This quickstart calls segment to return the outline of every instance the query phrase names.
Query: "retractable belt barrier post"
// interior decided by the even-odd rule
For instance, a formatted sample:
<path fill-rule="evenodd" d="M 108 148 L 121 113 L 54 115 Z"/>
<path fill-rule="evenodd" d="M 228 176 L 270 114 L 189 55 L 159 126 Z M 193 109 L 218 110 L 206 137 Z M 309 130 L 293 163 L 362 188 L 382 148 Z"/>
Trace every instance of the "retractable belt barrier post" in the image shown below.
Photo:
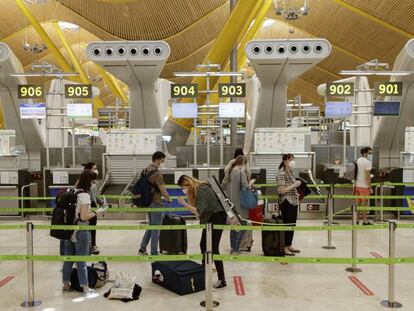
<path fill-rule="evenodd" d="M 357 229 L 356 231 L 354 227 L 352 230 L 352 258 L 355 259 L 357 255 Z M 355 226 L 357 225 L 358 219 L 358 215 L 357 208 L 354 204 L 352 207 L 352 225 Z M 348 272 L 357 273 L 357 272 L 361 272 L 362 270 L 356 267 L 356 263 L 354 262 L 353 262 L 351 267 L 344 269 Z"/>
<path fill-rule="evenodd" d="M 333 224 L 333 195 L 331 191 L 330 192 L 327 199 L 328 207 L 327 205 L 328 215 L 328 219 L 327 224 L 328 226 L 332 226 Z M 327 246 L 323 246 L 324 249 L 336 249 L 336 247 L 332 245 L 332 230 L 328 230 L 327 232 L 328 238 L 328 244 Z"/>
<path fill-rule="evenodd" d="M 41 303 L 41 301 L 35 301 L 34 288 L 34 261 L 32 260 L 28 260 L 27 263 L 27 277 L 28 293 L 28 297 L 27 301 L 22 302 L 20 306 L 28 308 L 39 306 Z M 29 222 L 26 224 L 27 248 L 27 256 L 33 256 L 33 223 Z"/>
<path fill-rule="evenodd" d="M 401 308 L 402 304 L 397 302 L 394 300 L 395 288 L 395 264 L 390 262 L 388 272 L 388 300 L 381 301 L 381 305 L 390 308 Z M 397 225 L 394 221 L 390 221 L 389 224 L 389 259 L 395 259 L 395 237 Z"/>

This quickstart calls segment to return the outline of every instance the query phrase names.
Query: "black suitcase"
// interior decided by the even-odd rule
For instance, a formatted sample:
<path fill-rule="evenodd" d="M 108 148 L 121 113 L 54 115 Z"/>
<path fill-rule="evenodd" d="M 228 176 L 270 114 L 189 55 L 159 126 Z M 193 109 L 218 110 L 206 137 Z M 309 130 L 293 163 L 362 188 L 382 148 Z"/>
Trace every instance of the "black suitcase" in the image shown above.
<path fill-rule="evenodd" d="M 262 248 L 264 256 L 283 257 L 285 256 L 284 250 L 285 246 L 285 231 L 262 231 Z M 269 219 L 265 219 L 263 223 L 276 224 L 281 224 L 282 222 L 280 217 Z"/>
<path fill-rule="evenodd" d="M 169 262 L 156 262 L 152 263 L 152 282 L 181 295 L 185 295 L 205 290 L 205 271 L 202 265 L 192 261 L 171 261 Z"/>
<path fill-rule="evenodd" d="M 159 241 L 160 253 L 164 252 L 170 254 L 187 254 L 187 231 L 183 229 L 184 230 L 160 230 L 160 236 Z M 179 216 L 171 215 L 165 215 L 163 221 L 163 225 L 186 225 L 185 219 Z"/>

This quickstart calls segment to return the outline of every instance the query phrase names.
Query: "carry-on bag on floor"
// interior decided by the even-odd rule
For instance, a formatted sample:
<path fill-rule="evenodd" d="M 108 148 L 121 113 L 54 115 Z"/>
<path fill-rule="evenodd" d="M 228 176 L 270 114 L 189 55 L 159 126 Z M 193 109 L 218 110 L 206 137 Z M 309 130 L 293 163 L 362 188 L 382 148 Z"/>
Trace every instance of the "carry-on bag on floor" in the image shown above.
<path fill-rule="evenodd" d="M 285 256 L 284 250 L 285 246 L 285 231 L 262 231 L 262 249 L 265 256 L 269 256 L 280 257 Z M 274 224 L 281 224 L 282 220 L 278 217 L 270 219 L 265 219 L 263 223 Z"/>
<path fill-rule="evenodd" d="M 205 289 L 205 271 L 202 265 L 192 261 L 171 261 L 169 262 L 156 262 L 152 263 L 152 279 L 153 283 L 157 284 L 180 295 L 184 295 L 194 293 Z"/>
<path fill-rule="evenodd" d="M 187 254 L 187 232 L 184 228 L 183 230 L 160 230 L 160 236 L 159 241 L 160 253 L 164 252 L 170 254 Z M 171 215 L 165 215 L 163 221 L 163 225 L 186 225 L 185 219 L 179 216 Z"/>
<path fill-rule="evenodd" d="M 247 230 L 243 232 L 243 236 L 240 245 L 240 251 L 250 252 L 253 245 L 253 233 L 251 230 Z"/>

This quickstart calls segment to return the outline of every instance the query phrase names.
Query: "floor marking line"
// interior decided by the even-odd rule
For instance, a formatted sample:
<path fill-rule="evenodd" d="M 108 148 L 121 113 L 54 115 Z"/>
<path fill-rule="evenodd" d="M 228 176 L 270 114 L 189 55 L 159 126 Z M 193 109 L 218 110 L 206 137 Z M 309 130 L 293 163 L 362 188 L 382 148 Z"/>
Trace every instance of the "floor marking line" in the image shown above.
<path fill-rule="evenodd" d="M 237 297 L 238 296 L 244 296 L 245 294 L 245 292 L 243 282 L 241 277 L 239 276 L 234 276 L 233 279 L 235 289 Z"/>
<path fill-rule="evenodd" d="M 6 284 L 14 278 L 14 276 L 8 276 L 0 281 L 0 287 L 4 286 Z"/>
<path fill-rule="evenodd" d="M 379 253 L 375 252 L 370 252 L 371 255 L 377 258 L 383 258 Z"/>
<path fill-rule="evenodd" d="M 357 277 L 353 276 L 348 276 L 348 277 L 351 281 L 353 283 L 366 295 L 368 296 L 372 296 L 375 294 L 367 288 Z"/>

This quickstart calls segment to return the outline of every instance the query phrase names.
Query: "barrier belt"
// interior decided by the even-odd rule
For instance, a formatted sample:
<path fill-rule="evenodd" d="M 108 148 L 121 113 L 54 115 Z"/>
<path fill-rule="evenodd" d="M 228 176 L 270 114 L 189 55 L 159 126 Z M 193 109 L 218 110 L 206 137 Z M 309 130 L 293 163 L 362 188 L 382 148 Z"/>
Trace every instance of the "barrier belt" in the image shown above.
<path fill-rule="evenodd" d="M 18 225 L 0 225 L 0 230 L 8 230 L 21 229 L 25 229 L 26 227 L 26 225 L 24 224 L 20 224 Z"/>
<path fill-rule="evenodd" d="M 233 230 L 240 231 L 244 230 L 249 231 L 307 231 L 339 231 L 362 230 L 370 230 L 387 229 L 389 224 L 385 223 L 386 224 L 381 224 L 366 226 L 362 225 L 348 226 L 323 226 L 325 225 L 317 226 L 292 226 L 280 224 L 276 225 L 266 224 L 262 226 L 252 226 L 230 225 L 213 225 L 213 229 L 224 230 Z"/>
<path fill-rule="evenodd" d="M 66 225 L 34 225 L 34 229 L 45 230 L 49 230 L 53 229 L 58 230 L 176 230 L 199 229 L 204 229 L 207 227 L 204 225 L 101 225 L 97 226 L 85 225 L 70 225 L 72 226 Z"/>
<path fill-rule="evenodd" d="M 372 196 L 366 195 L 333 195 L 332 197 L 335 199 L 414 199 L 414 197 L 413 195 L 409 196 L 403 195 L 387 195 L 383 196 L 371 195 Z"/>
<path fill-rule="evenodd" d="M 180 208 L 167 208 L 169 207 L 161 208 L 149 208 L 139 207 L 136 207 L 132 208 L 109 208 L 104 212 L 107 213 L 118 213 L 122 212 L 129 213 L 137 213 L 160 212 L 164 212 L 185 211 L 190 211 L 187 209 L 182 207 Z M 53 208 L 43 207 L 41 208 L 1 208 L 1 212 L 22 212 L 26 213 L 31 212 L 49 212 L 53 211 Z M 99 208 L 92 208 L 91 211 L 95 211 Z"/>
<path fill-rule="evenodd" d="M 397 226 L 398 229 L 414 229 L 414 224 L 402 224 L 398 223 Z"/>
<path fill-rule="evenodd" d="M 165 255 L 143 256 L 138 255 L 122 256 L 117 255 L 111 256 L 64 256 L 42 255 L 0 255 L 0 261 L 25 261 L 29 260 L 38 261 L 78 261 L 101 262 L 99 261 L 114 262 L 143 262 L 166 261 L 196 260 L 202 260 L 204 255 L 198 254 L 190 254 L 188 255 Z"/>
<path fill-rule="evenodd" d="M 231 261 L 240 262 L 272 263 L 276 262 L 283 263 L 292 263 L 315 264 L 387 264 L 387 265 L 391 264 L 414 263 L 414 257 L 386 258 L 343 258 L 299 257 L 277 257 L 255 256 L 245 256 L 213 255 L 213 260 Z"/>
<path fill-rule="evenodd" d="M 358 206 L 357 209 L 359 211 L 410 211 L 414 212 L 414 208 L 402 207 L 374 207 Z"/>

